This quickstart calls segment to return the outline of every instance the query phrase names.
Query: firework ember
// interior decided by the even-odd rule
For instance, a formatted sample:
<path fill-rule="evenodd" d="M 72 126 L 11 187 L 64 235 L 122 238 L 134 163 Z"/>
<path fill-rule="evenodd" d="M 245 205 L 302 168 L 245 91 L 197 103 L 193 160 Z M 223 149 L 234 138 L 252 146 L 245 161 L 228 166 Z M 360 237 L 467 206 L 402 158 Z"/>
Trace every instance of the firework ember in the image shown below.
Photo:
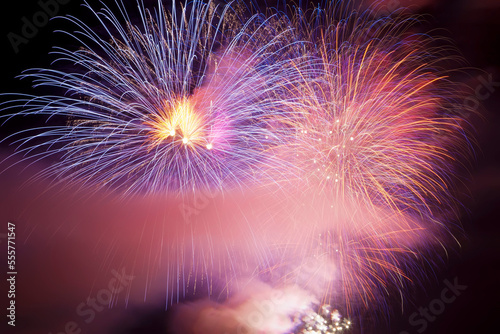
<path fill-rule="evenodd" d="M 25 161 L 57 160 L 35 178 L 55 185 L 102 191 L 132 202 L 145 216 L 130 224 L 155 226 L 150 249 L 161 260 L 156 273 L 165 274 L 168 306 L 204 289 L 211 299 L 178 305 L 174 327 L 180 333 L 349 333 L 356 311 L 384 307 L 393 299 L 405 300 L 405 289 L 425 280 L 425 266 L 433 262 L 434 250 L 452 239 L 451 224 L 458 216 L 454 189 L 459 168 L 470 152 L 464 120 L 455 113 L 460 86 L 450 79 L 449 63 L 455 60 L 450 50 L 435 46 L 438 39 L 415 32 L 416 17 L 375 17 L 375 11 L 359 12 L 351 3 L 333 1 L 306 11 L 291 1 L 284 11 L 269 9 L 263 13 L 238 1 L 225 5 L 197 0 L 165 9 L 160 0 L 155 11 L 146 10 L 140 1 L 137 12 L 141 25 L 132 24 L 124 4 L 117 3 L 121 17 L 108 7 L 98 11 L 86 6 L 100 22 L 102 34 L 75 17 L 66 18 L 79 29 L 71 35 L 82 47 L 78 50 L 56 49 L 57 60 L 51 69 L 34 69 L 21 76 L 62 94 L 56 95 L 17 95 L 2 105 L 7 118 L 31 115 L 44 115 L 65 120 L 63 124 L 29 129 L 13 136 Z"/>

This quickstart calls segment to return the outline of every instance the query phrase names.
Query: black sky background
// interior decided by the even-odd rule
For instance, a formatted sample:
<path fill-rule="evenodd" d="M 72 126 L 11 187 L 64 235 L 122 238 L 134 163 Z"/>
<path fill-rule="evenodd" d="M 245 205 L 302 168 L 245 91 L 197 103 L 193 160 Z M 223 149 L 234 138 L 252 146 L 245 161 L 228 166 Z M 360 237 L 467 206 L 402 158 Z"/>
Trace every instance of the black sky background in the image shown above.
<path fill-rule="evenodd" d="M 416 334 L 415 327 L 409 326 L 408 317 L 421 306 L 426 306 L 439 295 L 444 286 L 443 279 L 453 280 L 456 276 L 459 282 L 468 286 L 461 296 L 430 324 L 425 333 L 429 334 L 446 333 L 493 333 L 498 331 L 500 312 L 500 237 L 500 86 L 484 101 L 483 110 L 484 120 L 474 121 L 479 146 L 476 150 L 476 160 L 471 170 L 470 180 L 466 180 L 472 196 L 463 202 L 470 212 L 461 219 L 466 237 L 462 239 L 462 248 L 452 254 L 430 279 L 429 284 L 411 299 L 416 307 L 408 306 L 402 316 L 399 311 L 392 315 L 388 327 L 382 320 L 377 333 L 399 333 L 404 330 Z M 432 18 L 422 28 L 443 28 L 452 39 L 471 67 L 472 78 L 468 82 L 474 87 L 479 84 L 474 78 L 491 75 L 494 82 L 500 82 L 500 1 L 448 0 L 424 1 L 428 4 L 418 8 L 417 12 L 431 14 Z M 15 53 L 7 37 L 8 32 L 20 33 L 23 16 L 30 17 L 41 9 L 36 1 L 2 2 L 0 26 L 1 44 L 1 92 L 40 93 L 44 90 L 32 90 L 29 80 L 20 81 L 14 78 L 26 69 L 36 67 L 48 67 L 53 57 L 48 55 L 53 45 L 65 45 L 69 40 L 52 32 L 58 29 L 67 29 L 69 25 L 60 20 L 51 21 L 45 26 L 25 45 L 21 45 L 19 53 Z M 160 304 L 157 308 L 131 309 L 129 313 L 137 315 L 135 322 L 118 324 L 115 334 L 148 334 L 165 333 L 168 329 L 165 319 L 168 314 Z M 39 124 L 39 119 L 17 119 L 0 129 L 0 137 Z M 70 14 L 79 17 L 86 14 L 86 10 L 82 9 L 80 0 L 70 0 L 68 4 L 60 5 L 59 14 Z M 0 147 L 7 152 L 11 149 L 3 142 Z M 4 299 L 2 288 L 0 301 Z M 2 326 L 5 321 L 2 310 Z"/>

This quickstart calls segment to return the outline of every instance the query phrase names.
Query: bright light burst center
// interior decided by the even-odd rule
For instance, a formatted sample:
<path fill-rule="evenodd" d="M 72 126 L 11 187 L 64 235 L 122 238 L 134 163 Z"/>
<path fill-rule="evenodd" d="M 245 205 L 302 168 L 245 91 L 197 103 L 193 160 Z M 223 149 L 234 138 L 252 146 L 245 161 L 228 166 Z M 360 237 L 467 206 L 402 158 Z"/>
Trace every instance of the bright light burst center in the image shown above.
<path fill-rule="evenodd" d="M 197 112 L 194 104 L 187 98 L 183 98 L 173 103 L 171 102 L 164 103 L 166 104 L 155 116 L 153 120 L 146 123 L 151 129 L 152 145 L 156 146 L 169 141 L 191 147 L 204 145 L 207 149 L 212 149 L 213 145 L 206 140 L 206 131 L 203 118 Z"/>

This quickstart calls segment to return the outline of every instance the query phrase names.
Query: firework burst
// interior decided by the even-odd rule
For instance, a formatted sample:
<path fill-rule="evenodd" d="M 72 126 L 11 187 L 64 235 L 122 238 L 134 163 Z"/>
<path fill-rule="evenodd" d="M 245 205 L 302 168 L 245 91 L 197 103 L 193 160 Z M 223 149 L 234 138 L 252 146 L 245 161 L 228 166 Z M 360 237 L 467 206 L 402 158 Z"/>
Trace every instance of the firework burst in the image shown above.
<path fill-rule="evenodd" d="M 20 152 L 27 153 L 44 149 L 43 153 L 32 155 L 42 158 L 54 155 L 62 160 L 43 173 L 57 177 L 61 182 L 75 181 L 93 186 L 117 188 L 127 193 L 149 193 L 182 192 L 236 186 L 248 181 L 262 179 L 265 173 L 279 164 L 267 151 L 285 141 L 279 130 L 273 131 L 286 116 L 278 107 L 276 96 L 283 76 L 294 77 L 288 58 L 279 58 L 287 38 L 279 34 L 266 38 L 270 28 L 259 14 L 246 19 L 237 15 L 243 10 L 238 6 L 223 6 L 195 1 L 178 11 L 174 3 L 170 11 L 166 11 L 160 1 L 154 14 L 139 5 L 139 15 L 143 25 L 122 24 L 109 7 L 98 13 L 89 8 L 98 19 L 107 36 L 96 35 L 95 30 L 76 18 L 67 18 L 81 30 L 71 36 L 85 47 L 77 51 L 57 48 L 58 61 L 71 65 L 64 70 L 37 69 L 21 76 L 32 78 L 37 86 L 47 86 L 65 90 L 64 96 L 30 96 L 12 101 L 5 109 L 23 107 L 22 115 L 40 114 L 67 117 L 66 125 L 43 128 L 41 132 L 20 141 Z"/>
<path fill-rule="evenodd" d="M 371 19 L 370 13 L 351 13 L 346 17 L 335 20 L 343 12 L 334 6 L 323 10 L 315 10 L 310 21 L 316 23 L 305 38 L 315 48 L 309 52 L 318 58 L 307 72 L 302 71 L 304 79 L 292 94 L 295 98 L 293 108 L 300 109 L 301 118 L 296 127 L 298 147 L 293 147 L 305 173 L 300 178 L 309 181 L 322 192 L 329 194 L 334 201 L 352 198 L 353 202 L 368 201 L 369 207 L 386 206 L 395 211 L 414 213 L 427 218 L 449 209 L 454 166 L 460 161 L 464 161 L 470 151 L 464 132 L 464 121 L 449 110 L 456 110 L 457 85 L 448 80 L 449 76 L 441 67 L 447 61 L 454 61 L 456 57 L 443 57 L 447 48 L 431 46 L 436 41 L 428 36 L 410 32 L 414 19 Z M 297 14 L 297 23 L 305 20 L 302 14 Z"/>

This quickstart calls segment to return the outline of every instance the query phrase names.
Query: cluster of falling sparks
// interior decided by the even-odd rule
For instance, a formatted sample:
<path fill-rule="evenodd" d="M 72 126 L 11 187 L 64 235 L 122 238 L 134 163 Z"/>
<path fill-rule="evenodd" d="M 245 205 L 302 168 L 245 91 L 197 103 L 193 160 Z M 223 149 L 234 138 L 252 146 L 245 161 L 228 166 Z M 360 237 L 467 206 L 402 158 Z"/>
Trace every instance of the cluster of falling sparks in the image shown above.
<path fill-rule="evenodd" d="M 294 332 L 294 334 L 318 334 L 343 333 L 348 332 L 352 326 L 351 321 L 347 318 L 343 317 L 337 309 L 333 309 L 330 305 L 325 304 L 320 307 L 318 311 L 315 311 L 311 308 L 307 309 L 303 314 L 299 315 L 294 321 L 300 323 Z"/>

